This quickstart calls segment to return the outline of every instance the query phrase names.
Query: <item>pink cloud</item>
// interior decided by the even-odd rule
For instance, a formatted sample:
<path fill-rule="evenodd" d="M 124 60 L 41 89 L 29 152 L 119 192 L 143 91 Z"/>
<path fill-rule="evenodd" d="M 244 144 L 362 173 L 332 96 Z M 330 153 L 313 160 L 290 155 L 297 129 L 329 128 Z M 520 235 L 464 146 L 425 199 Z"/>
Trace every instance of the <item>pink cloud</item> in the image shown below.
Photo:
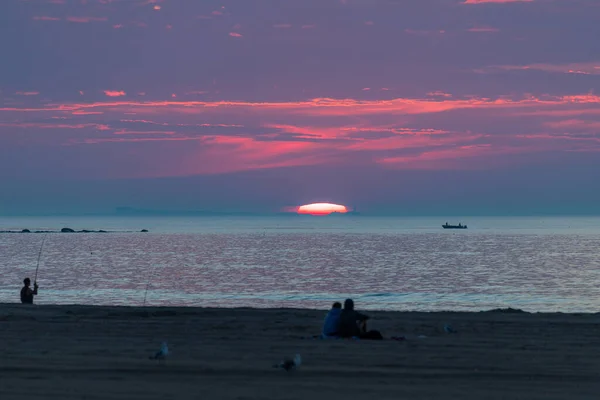
<path fill-rule="evenodd" d="M 173 131 L 142 131 L 123 129 L 119 129 L 121 130 L 114 131 L 113 134 L 116 135 L 173 135 L 176 133 Z"/>
<path fill-rule="evenodd" d="M 480 27 L 473 27 L 467 30 L 470 32 L 479 33 L 495 33 L 499 32 L 499 29 L 491 27 L 482 26 Z"/>
<path fill-rule="evenodd" d="M 111 97 L 116 97 L 125 96 L 127 92 L 121 91 L 105 90 L 104 93 L 106 96 Z"/>
<path fill-rule="evenodd" d="M 421 30 L 405 29 L 404 32 L 411 35 L 418 36 L 437 36 L 445 34 L 447 32 L 444 30 L 429 31 L 427 30 Z"/>
<path fill-rule="evenodd" d="M 36 16 L 32 17 L 33 20 L 44 21 L 59 21 L 60 19 L 61 18 L 46 16 Z"/>
<path fill-rule="evenodd" d="M 394 115 L 407 115 L 435 113 L 466 109 L 513 109 L 523 113 L 529 108 L 534 108 L 538 110 L 543 107 L 551 108 L 567 105 L 575 105 L 586 106 L 600 104 L 600 97 L 592 94 L 583 95 L 534 97 L 530 96 L 520 99 L 500 98 L 493 99 L 476 97 L 459 99 L 445 99 L 441 100 L 431 99 L 399 98 L 388 100 L 369 100 L 318 98 L 306 101 L 294 102 L 261 102 L 257 103 L 240 101 L 150 101 L 146 102 L 130 101 L 86 103 L 77 103 L 54 105 L 48 105 L 46 110 L 52 110 L 55 106 L 59 110 L 65 110 L 117 108 L 134 112 L 143 112 L 162 109 L 171 113 L 194 114 L 210 112 L 222 112 L 226 110 L 240 110 L 244 109 L 257 112 L 275 110 L 293 115 L 318 115 L 339 116 L 387 114 Z M 111 97 L 124 96 L 126 92 L 118 91 L 105 91 L 106 95 Z M 44 109 L 35 108 L 26 110 L 44 111 Z M 18 108 L 10 108 L 16 110 L 22 110 Z"/>
<path fill-rule="evenodd" d="M 399 127 L 378 126 L 366 127 L 362 127 L 348 127 L 340 128 L 341 131 L 346 133 L 349 132 L 388 132 L 393 133 L 399 135 L 438 135 L 451 133 L 448 131 L 436 129 L 419 129 Z"/>
<path fill-rule="evenodd" d="M 522 155 L 544 151 L 590 151 L 591 146 L 598 147 L 597 120 L 585 121 L 583 117 L 575 117 L 562 121 L 545 121 L 535 116 L 529 120 L 526 113 L 577 111 L 595 110 L 600 116 L 600 97 L 591 94 L 513 98 L 457 98 L 445 92 L 432 92 L 428 98 L 397 98 L 389 100 L 372 100 L 317 98 L 305 101 L 254 102 L 242 101 L 187 101 L 175 98 L 159 101 L 112 99 L 98 102 L 42 103 L 38 106 L 0 108 L 0 121 L 28 129 L 62 129 L 60 142 L 69 145 L 104 145 L 117 146 L 122 143 L 165 143 L 183 149 L 198 148 L 192 155 L 182 158 L 177 168 L 161 170 L 160 173 L 169 175 L 218 173 L 285 166 L 343 163 L 359 159 L 393 168 L 458 168 L 478 166 L 472 159 L 485 160 L 486 164 L 503 155 Z M 498 117 L 507 125 L 514 117 L 515 125 L 510 134 L 491 134 L 485 131 L 470 132 L 470 125 L 459 121 L 489 119 L 491 126 Z M 538 131 L 528 127 L 526 132 L 519 132 L 519 127 L 536 122 Z M 54 119 L 67 117 L 77 118 L 77 122 L 68 123 Z M 464 125 L 453 130 L 443 129 L 446 120 L 453 126 Z M 390 125 L 382 125 L 381 120 L 396 121 Z M 108 91 L 116 93 L 122 96 L 126 92 Z"/>
<path fill-rule="evenodd" d="M 320 142 L 319 147 L 351 152 L 363 151 L 388 151 L 404 149 L 419 148 L 426 146 L 438 146 L 446 144 L 466 143 L 482 137 L 482 135 L 460 135 L 456 134 L 452 135 L 446 131 L 431 129 L 392 128 L 375 126 L 371 127 L 331 127 L 327 128 L 315 126 L 306 127 L 289 125 L 266 125 L 267 128 L 276 128 L 288 134 L 293 134 L 295 139 L 312 139 Z M 387 137 L 370 137 L 372 133 L 381 133 L 382 131 L 393 134 Z M 267 137 L 277 138 L 276 134 Z"/>
<path fill-rule="evenodd" d="M 102 22 L 107 21 L 107 17 L 84 17 L 68 16 L 66 19 L 67 21 L 77 23 Z"/>
<path fill-rule="evenodd" d="M 72 111 L 71 114 L 74 115 L 102 115 L 105 113 L 102 111 L 82 111 L 76 110 L 78 111 Z"/>
<path fill-rule="evenodd" d="M 550 108 L 543 110 L 526 111 L 524 110 L 515 112 L 515 115 L 526 116 L 540 116 L 563 117 L 576 117 L 581 116 L 592 115 L 590 116 L 600 115 L 600 108 L 596 106 L 592 107 L 578 108 L 572 109 Z"/>
<path fill-rule="evenodd" d="M 432 164 L 432 162 L 449 159 L 454 160 L 458 158 L 480 156 L 490 152 L 494 148 L 489 144 L 481 144 L 479 145 L 470 145 L 458 146 L 442 149 L 427 150 L 419 153 L 405 156 L 385 157 L 377 161 L 383 164 L 393 164 L 397 165 L 401 164 L 419 168 L 439 168 L 438 164 Z"/>
<path fill-rule="evenodd" d="M 489 143 L 460 145 L 443 148 L 428 149 L 408 155 L 378 158 L 377 162 L 391 168 L 432 170 L 437 169 L 472 169 L 474 165 L 479 165 L 479 168 L 488 168 L 499 165 L 512 165 L 514 160 L 505 156 L 512 155 L 521 155 L 551 151 L 561 149 L 563 145 L 555 143 L 549 143 L 542 145 L 527 140 L 525 144 L 517 145 L 507 143 L 493 144 Z M 473 160 L 480 160 L 480 163 L 473 163 Z"/>
<path fill-rule="evenodd" d="M 92 128 L 97 130 L 102 131 L 110 130 L 110 126 L 103 124 L 86 123 L 76 124 L 36 123 L 0 123 L 0 126 L 4 127 L 27 128 L 50 129 L 81 129 Z"/>
<path fill-rule="evenodd" d="M 208 173 L 232 172 L 242 170 L 248 170 L 313 165 L 327 163 L 329 159 L 318 154 L 311 154 L 316 148 L 316 144 L 305 142 L 275 142 L 257 141 L 251 138 L 245 138 L 221 136 L 205 138 L 204 144 L 210 148 L 206 155 L 216 164 L 209 166 L 197 159 L 189 159 L 185 168 L 193 170 L 200 168 L 208 169 Z M 232 157 L 232 164 L 222 162 L 223 157 Z"/>
<path fill-rule="evenodd" d="M 442 97 L 449 98 L 453 96 L 451 94 L 440 91 L 433 91 L 435 92 L 431 92 L 427 93 L 427 96 L 436 97 Z"/>
<path fill-rule="evenodd" d="M 199 150 L 190 156 L 181 156 L 173 170 L 167 170 L 163 167 L 159 173 L 153 173 L 152 176 L 165 176 L 195 174 L 217 174 L 248 170 L 322 164 L 330 160 L 318 154 L 310 154 L 316 149 L 316 145 L 305 142 L 276 142 L 260 141 L 247 137 L 231 137 L 218 135 L 196 136 L 164 136 L 156 137 L 153 132 L 147 137 L 143 137 L 147 132 L 139 132 L 140 137 L 115 137 L 91 138 L 80 140 L 74 140 L 68 144 L 80 144 L 125 143 L 159 142 L 172 143 L 186 143 L 185 147 L 194 146 Z M 189 144 L 196 141 L 199 145 Z"/>
<path fill-rule="evenodd" d="M 77 139 L 70 140 L 69 142 L 65 143 L 65 145 L 91 144 L 114 143 L 121 143 L 144 142 L 162 142 L 179 141 L 204 140 L 200 137 L 161 137 L 125 138 L 119 137 L 117 138 L 99 138 Z"/>
<path fill-rule="evenodd" d="M 592 135 L 577 133 L 573 133 L 550 134 L 543 133 L 541 134 L 531 134 L 515 135 L 515 138 L 526 139 L 529 141 L 535 141 L 543 143 L 548 149 L 553 144 L 555 150 L 574 152 L 579 151 L 588 151 L 592 145 L 594 149 L 600 150 L 600 137 L 596 137 Z"/>
<path fill-rule="evenodd" d="M 343 137 L 347 135 L 337 127 L 330 128 L 326 127 L 308 126 L 300 126 L 285 124 L 265 124 L 264 128 L 270 128 L 279 130 L 285 133 L 292 134 L 299 139 L 333 139 Z M 266 134 L 265 137 L 276 137 L 276 134 Z"/>
<path fill-rule="evenodd" d="M 476 4 L 495 3 L 509 3 L 528 2 L 532 2 L 535 0 L 465 0 L 460 4 L 468 4 L 472 5 Z"/>
<path fill-rule="evenodd" d="M 231 32 L 230 31 L 229 36 L 239 38 L 243 37 L 244 36 L 240 34 L 235 32 Z"/>
<path fill-rule="evenodd" d="M 120 122 L 131 123 L 140 123 L 152 125 L 167 126 L 174 126 L 183 127 L 181 126 L 190 127 L 236 127 L 240 128 L 244 125 L 234 124 L 212 124 L 208 123 L 194 124 L 189 124 L 177 123 L 171 124 L 163 122 L 163 123 L 150 120 L 138 119 L 133 120 L 131 119 L 121 119 Z"/>
<path fill-rule="evenodd" d="M 39 92 L 35 91 L 19 91 L 15 93 L 15 94 L 23 96 L 35 96 L 40 94 Z"/>
<path fill-rule="evenodd" d="M 185 93 L 187 95 L 200 95 L 209 93 L 209 91 L 190 91 Z"/>
<path fill-rule="evenodd" d="M 273 25 L 274 28 L 283 29 L 288 29 L 293 27 L 291 26 L 293 25 L 285 23 L 287 24 L 277 24 Z"/>
<path fill-rule="evenodd" d="M 545 122 L 545 126 L 556 129 L 566 129 L 587 130 L 595 134 L 600 128 L 600 121 L 590 121 L 578 119 L 568 119 L 570 120 L 553 121 Z"/>
<path fill-rule="evenodd" d="M 487 67 L 483 69 L 477 70 L 477 72 L 484 73 L 503 71 L 539 71 L 557 73 L 572 74 L 595 75 L 600 75 L 600 61 L 594 62 L 571 63 L 565 64 L 557 64 L 541 63 L 521 65 L 500 65 Z"/>
<path fill-rule="evenodd" d="M 461 144 L 466 145 L 475 140 L 482 138 L 484 135 L 476 134 L 450 134 L 446 133 L 440 134 L 425 134 L 421 131 L 401 134 L 389 137 L 372 139 L 366 137 L 347 145 L 347 150 L 362 151 L 381 151 L 402 150 L 420 148 L 435 148 L 441 146 L 456 145 Z"/>

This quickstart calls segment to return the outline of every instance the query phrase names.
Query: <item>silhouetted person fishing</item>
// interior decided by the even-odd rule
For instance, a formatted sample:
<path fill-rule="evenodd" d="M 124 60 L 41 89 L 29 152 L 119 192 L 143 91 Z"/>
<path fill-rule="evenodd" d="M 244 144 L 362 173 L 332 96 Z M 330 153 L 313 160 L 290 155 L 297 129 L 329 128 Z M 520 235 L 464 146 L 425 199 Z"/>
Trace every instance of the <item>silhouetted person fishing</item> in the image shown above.
<path fill-rule="evenodd" d="M 36 267 L 34 281 L 34 290 L 31 290 L 30 286 L 31 284 L 30 278 L 25 278 L 23 282 L 24 282 L 24 286 L 21 290 L 20 295 L 22 304 L 33 304 L 33 297 L 38 294 L 38 290 L 37 279 L 40 262 L 41 257 L 45 241 L 47 237 L 47 234 L 45 234 L 42 241 L 38 255 L 37 265 Z"/>
<path fill-rule="evenodd" d="M 24 282 L 24 287 L 22 288 L 20 293 L 21 301 L 24 304 L 33 304 L 33 300 L 34 296 L 38 294 L 38 287 L 39 287 L 35 281 L 34 284 L 34 290 L 30 289 L 31 282 L 29 278 L 25 278 L 23 282 Z"/>

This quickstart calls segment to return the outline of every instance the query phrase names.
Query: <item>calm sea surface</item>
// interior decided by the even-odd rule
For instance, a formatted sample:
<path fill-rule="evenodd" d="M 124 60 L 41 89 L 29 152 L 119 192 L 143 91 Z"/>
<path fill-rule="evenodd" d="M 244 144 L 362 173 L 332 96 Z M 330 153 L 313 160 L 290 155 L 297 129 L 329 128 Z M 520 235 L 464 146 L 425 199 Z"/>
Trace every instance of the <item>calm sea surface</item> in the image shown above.
<path fill-rule="evenodd" d="M 509 306 L 531 311 L 600 312 L 600 217 L 502 218 L 473 217 L 450 219 L 451 223 L 468 223 L 469 230 L 442 230 L 441 225 L 447 219 L 433 218 L 312 217 L 255 217 L 239 218 L 213 217 L 51 218 L 0 218 L 0 230 L 73 228 L 78 229 L 131 230 L 150 229 L 149 233 L 48 234 L 42 253 L 38 278 L 41 293 L 36 299 L 37 304 L 69 304 L 142 305 L 146 296 L 146 305 L 289 307 L 327 309 L 333 301 L 353 297 L 361 309 L 421 310 L 481 310 Z M 43 234 L 0 234 L 0 302 L 17 302 L 22 281 L 27 275 L 33 279 Z"/>

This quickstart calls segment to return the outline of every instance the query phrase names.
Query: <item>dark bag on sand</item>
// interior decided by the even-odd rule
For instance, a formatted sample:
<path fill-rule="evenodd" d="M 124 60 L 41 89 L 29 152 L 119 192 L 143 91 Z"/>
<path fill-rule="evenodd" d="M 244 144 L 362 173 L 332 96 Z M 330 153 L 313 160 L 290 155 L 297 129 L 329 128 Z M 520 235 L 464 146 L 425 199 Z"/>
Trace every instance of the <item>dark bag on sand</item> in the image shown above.
<path fill-rule="evenodd" d="M 360 339 L 377 340 L 382 340 L 383 338 L 382 334 L 379 331 L 375 330 L 371 330 L 365 333 L 360 336 Z"/>

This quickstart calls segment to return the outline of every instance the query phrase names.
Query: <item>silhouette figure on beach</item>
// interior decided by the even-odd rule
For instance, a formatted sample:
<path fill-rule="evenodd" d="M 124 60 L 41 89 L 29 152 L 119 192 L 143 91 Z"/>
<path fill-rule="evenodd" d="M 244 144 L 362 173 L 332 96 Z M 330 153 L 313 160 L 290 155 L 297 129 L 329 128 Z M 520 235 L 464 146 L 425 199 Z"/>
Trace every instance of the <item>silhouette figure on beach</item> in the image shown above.
<path fill-rule="evenodd" d="M 380 332 L 375 330 L 367 331 L 367 321 L 369 317 L 354 310 L 354 303 L 352 299 L 346 299 L 344 303 L 344 308 L 341 313 L 340 317 L 338 333 L 340 337 L 356 337 L 363 339 L 381 340 L 383 338 Z"/>
<path fill-rule="evenodd" d="M 338 302 L 334 302 L 331 309 L 326 316 L 324 322 L 322 333 L 323 337 L 338 337 L 339 325 L 340 318 L 342 311 L 342 305 Z"/>
<path fill-rule="evenodd" d="M 38 294 L 38 287 L 37 282 L 34 282 L 34 287 L 33 291 L 30 287 L 31 283 L 30 278 L 25 278 L 23 282 L 24 284 L 23 288 L 21 290 L 20 295 L 21 299 L 21 303 L 26 304 L 33 304 L 33 300 L 34 296 Z"/>

